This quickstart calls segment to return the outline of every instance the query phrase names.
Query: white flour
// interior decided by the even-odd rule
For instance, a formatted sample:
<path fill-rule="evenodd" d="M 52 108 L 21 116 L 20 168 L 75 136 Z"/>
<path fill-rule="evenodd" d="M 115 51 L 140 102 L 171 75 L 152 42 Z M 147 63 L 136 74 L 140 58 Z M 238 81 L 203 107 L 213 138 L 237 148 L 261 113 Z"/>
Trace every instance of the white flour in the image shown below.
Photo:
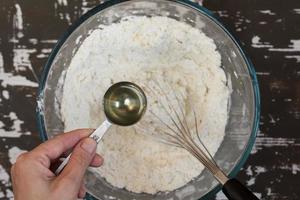
<path fill-rule="evenodd" d="M 64 88 L 61 111 L 66 130 L 88 127 L 95 128 L 101 124 L 105 119 L 102 107 L 102 97 L 109 86 L 113 83 L 121 81 L 131 81 L 143 86 L 152 84 L 148 81 L 153 79 L 166 81 L 182 93 L 184 97 L 184 111 L 189 122 L 193 120 L 191 102 L 197 113 L 201 138 L 213 156 L 223 140 L 227 118 L 227 106 L 230 90 L 225 86 L 226 79 L 224 71 L 220 68 L 221 62 L 220 54 L 216 50 L 214 42 L 200 31 L 188 25 L 166 17 L 132 17 L 117 24 L 113 24 L 94 31 L 83 43 L 74 57 L 67 72 Z M 113 186 L 135 192 L 157 193 L 159 191 L 170 191 L 182 186 L 201 173 L 203 166 L 194 158 L 184 150 L 162 144 L 143 134 L 135 126 L 127 127 L 113 126 L 104 137 L 97 150 L 104 158 L 104 164 L 94 172 L 101 174 Z M 148 111 L 138 126 L 143 126 L 143 132 L 153 133 L 164 128 L 162 124 L 154 120 L 149 110 L 159 113 L 161 118 L 168 120 L 168 115 L 162 114 L 155 103 L 154 95 L 148 94 Z M 175 99 L 170 99 L 172 104 Z"/>

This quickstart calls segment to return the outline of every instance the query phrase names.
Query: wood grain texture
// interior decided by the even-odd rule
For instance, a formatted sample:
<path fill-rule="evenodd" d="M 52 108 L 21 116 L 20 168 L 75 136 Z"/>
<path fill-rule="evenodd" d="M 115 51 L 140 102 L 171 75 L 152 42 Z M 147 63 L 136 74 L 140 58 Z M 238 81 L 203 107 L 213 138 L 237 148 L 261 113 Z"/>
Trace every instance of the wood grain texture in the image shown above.
<path fill-rule="evenodd" d="M 254 65 L 258 76 L 262 100 L 260 129 L 255 146 L 249 158 L 237 178 L 263 199 L 280 200 L 284 199 L 293 200 L 300 199 L 300 60 L 300 0 L 283 1 L 279 0 L 205 0 L 202 5 L 214 12 L 227 28 L 238 38 Z M 11 165 L 19 154 L 23 151 L 30 150 L 40 143 L 35 117 L 36 97 L 37 88 L 41 71 L 50 53 L 56 42 L 70 24 L 89 9 L 103 1 L 97 0 L 1 0 L 0 5 L 0 199 L 13 199 L 11 184 L 9 173 Z M 226 198 L 220 193 L 214 198 L 220 200 Z"/>

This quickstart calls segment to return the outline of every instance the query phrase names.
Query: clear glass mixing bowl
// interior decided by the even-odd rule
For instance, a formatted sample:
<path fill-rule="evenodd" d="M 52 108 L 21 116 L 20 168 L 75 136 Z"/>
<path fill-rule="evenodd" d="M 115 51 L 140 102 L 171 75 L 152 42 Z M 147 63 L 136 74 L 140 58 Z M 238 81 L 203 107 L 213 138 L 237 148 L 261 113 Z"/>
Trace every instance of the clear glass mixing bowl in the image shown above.
<path fill-rule="evenodd" d="M 229 118 L 226 130 L 225 138 L 214 157 L 221 168 L 231 177 L 235 176 L 247 158 L 254 143 L 258 127 L 260 105 L 258 85 L 254 69 L 244 54 L 237 42 L 229 33 L 206 9 L 188 1 L 154 0 L 150 1 L 146 0 L 133 0 L 129 1 L 111 0 L 93 9 L 79 19 L 64 35 L 59 41 L 50 56 L 43 73 L 39 91 L 37 115 L 39 124 L 40 134 L 43 140 L 50 138 L 64 130 L 64 125 L 61 120 L 59 108 L 61 98 L 62 88 L 66 70 L 69 66 L 71 60 L 84 39 L 95 29 L 102 24 L 108 25 L 117 22 L 122 18 L 128 16 L 166 16 L 189 24 L 203 31 L 206 35 L 214 40 L 221 55 L 222 59 L 222 67 L 225 71 L 227 76 L 231 81 L 233 91 L 231 95 L 231 99 L 229 109 Z M 123 199 L 127 200 L 132 199 L 201 199 L 206 199 L 217 192 L 220 188 L 217 182 L 207 170 L 204 170 L 200 176 L 181 188 L 167 193 L 160 193 L 153 195 L 131 193 L 124 189 L 118 189 L 113 187 L 100 177 L 91 171 L 87 171 L 87 188 L 90 194 L 99 199 Z"/>

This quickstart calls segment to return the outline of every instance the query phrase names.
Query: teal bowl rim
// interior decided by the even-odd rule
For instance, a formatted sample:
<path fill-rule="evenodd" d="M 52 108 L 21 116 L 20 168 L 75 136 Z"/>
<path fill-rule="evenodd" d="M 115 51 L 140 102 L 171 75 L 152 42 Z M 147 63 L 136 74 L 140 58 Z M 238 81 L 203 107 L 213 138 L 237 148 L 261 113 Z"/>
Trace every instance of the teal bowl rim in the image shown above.
<path fill-rule="evenodd" d="M 238 48 L 243 58 L 247 65 L 250 76 L 252 80 L 253 91 L 254 93 L 255 113 L 252 128 L 252 132 L 249 138 L 247 146 L 239 161 L 233 169 L 229 174 L 229 177 L 232 178 L 236 176 L 249 156 L 252 149 L 254 145 L 256 136 L 258 131 L 260 112 L 260 95 L 257 77 L 255 71 L 253 64 L 243 51 L 240 45 L 238 40 L 220 23 L 215 15 L 212 12 L 196 3 L 194 3 L 188 0 L 163 0 L 181 4 L 197 11 L 203 14 L 209 18 L 217 24 L 232 40 Z M 41 80 L 39 84 L 37 102 L 38 100 L 38 105 L 36 111 L 37 120 L 40 138 L 44 141 L 48 140 L 48 138 L 44 124 L 44 117 L 40 102 L 42 102 L 43 95 L 43 91 L 45 87 L 48 75 L 52 64 L 61 47 L 71 34 L 82 24 L 89 18 L 95 14 L 107 8 L 124 2 L 130 1 L 132 0 L 110 0 L 97 6 L 86 13 L 79 18 L 74 24 L 70 26 L 67 30 L 60 38 L 54 47 L 42 71 Z M 202 197 L 200 199 L 207 200 L 214 196 L 221 189 L 221 185 L 219 183 L 217 186 Z M 85 199 L 92 200 L 96 200 L 93 196 L 88 193 Z"/>

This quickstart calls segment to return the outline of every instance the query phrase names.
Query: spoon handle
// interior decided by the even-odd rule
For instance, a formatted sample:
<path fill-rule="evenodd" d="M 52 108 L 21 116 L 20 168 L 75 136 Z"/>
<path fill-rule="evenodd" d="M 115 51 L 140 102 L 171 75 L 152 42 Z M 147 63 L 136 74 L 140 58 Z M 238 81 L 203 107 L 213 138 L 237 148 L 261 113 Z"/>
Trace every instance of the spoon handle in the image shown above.
<path fill-rule="evenodd" d="M 90 136 L 88 136 L 92 138 L 98 143 L 99 143 L 106 132 L 111 126 L 112 124 L 107 120 L 105 120 Z"/>
<path fill-rule="evenodd" d="M 97 143 L 97 144 L 99 143 L 106 132 L 111 126 L 112 124 L 107 120 L 105 120 L 89 137 L 94 139 Z M 55 173 L 55 175 L 59 175 L 64 168 L 66 166 L 70 159 L 72 153 L 70 153 L 59 166 L 56 170 Z"/>

